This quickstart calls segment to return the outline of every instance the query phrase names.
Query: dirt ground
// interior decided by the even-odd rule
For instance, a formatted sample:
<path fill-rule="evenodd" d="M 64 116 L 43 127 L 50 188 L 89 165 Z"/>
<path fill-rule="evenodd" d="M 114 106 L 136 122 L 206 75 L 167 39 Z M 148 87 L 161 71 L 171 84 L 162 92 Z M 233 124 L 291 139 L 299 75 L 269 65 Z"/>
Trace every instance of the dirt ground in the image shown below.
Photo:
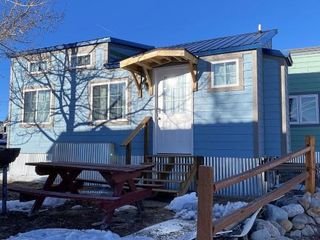
<path fill-rule="evenodd" d="M 58 228 L 81 229 L 100 229 L 100 226 L 95 226 L 91 224 L 102 221 L 104 215 L 101 211 L 98 206 L 87 202 L 67 201 L 64 205 L 42 211 L 30 217 L 26 213 L 18 212 L 9 212 L 7 216 L 0 216 L 0 239 L 5 239 L 18 233 L 44 228 Z M 174 215 L 174 213 L 164 208 L 169 203 L 172 198 L 164 197 L 155 197 L 157 198 L 147 199 L 144 203 L 145 211 L 139 215 L 136 210 L 131 209 L 115 213 L 110 230 L 122 236 L 130 234 L 157 223 L 171 219 Z M 9 192 L 9 200 L 19 199 L 18 194 Z M 36 186 L 40 184 L 36 183 L 17 183 L 20 185 Z M 71 208 L 76 205 L 81 205 L 82 207 L 78 209 L 73 209 Z"/>

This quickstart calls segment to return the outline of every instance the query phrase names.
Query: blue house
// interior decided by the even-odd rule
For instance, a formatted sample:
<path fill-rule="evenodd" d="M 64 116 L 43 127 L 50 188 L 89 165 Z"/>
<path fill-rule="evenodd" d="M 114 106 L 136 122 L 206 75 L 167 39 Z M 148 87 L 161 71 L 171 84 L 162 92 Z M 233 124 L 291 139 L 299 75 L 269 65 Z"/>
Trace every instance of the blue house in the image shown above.
<path fill-rule="evenodd" d="M 113 143 L 115 147 L 115 154 L 120 156 L 125 154 L 125 149 L 120 146 L 145 117 L 152 117 L 148 141 L 148 154 L 179 154 L 224 157 L 255 157 L 284 155 L 290 150 L 288 130 L 288 122 L 287 67 L 291 65 L 291 59 L 272 47 L 272 40 L 278 30 L 269 30 L 180 44 L 161 48 L 125 41 L 111 37 L 20 52 L 11 55 L 11 85 L 9 115 L 8 147 L 20 147 L 22 153 L 50 153 L 53 145 L 59 143 Z M 140 132 L 132 144 L 132 156 L 140 156 L 145 153 L 144 135 Z"/>

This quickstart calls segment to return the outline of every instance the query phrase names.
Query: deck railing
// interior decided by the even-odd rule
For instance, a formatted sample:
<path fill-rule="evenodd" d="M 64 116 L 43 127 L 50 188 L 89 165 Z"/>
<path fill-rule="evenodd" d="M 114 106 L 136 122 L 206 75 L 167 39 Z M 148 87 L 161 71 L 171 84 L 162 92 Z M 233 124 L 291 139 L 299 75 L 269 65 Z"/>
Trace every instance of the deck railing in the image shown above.
<path fill-rule="evenodd" d="M 305 180 L 306 191 L 313 193 L 315 192 L 315 173 L 316 169 L 315 158 L 315 138 L 313 137 L 307 136 L 305 140 L 306 144 L 305 148 L 293 153 L 278 159 L 276 159 L 240 174 L 231 177 L 223 180 L 212 183 L 213 181 L 213 172 L 212 167 L 200 166 L 199 171 L 198 198 L 198 210 L 197 233 L 197 240 L 212 240 L 213 236 L 218 232 L 221 231 L 235 222 L 242 221 L 260 208 L 286 193 Z M 274 169 L 278 166 L 302 155 L 305 155 L 305 162 L 306 170 L 297 176 L 286 182 L 278 188 L 254 200 L 244 207 L 213 222 L 212 217 L 213 195 L 217 191 L 267 171 Z"/>
<path fill-rule="evenodd" d="M 146 159 L 147 154 L 148 156 L 149 142 L 149 124 L 152 118 L 151 116 L 148 116 L 143 119 L 131 133 L 123 142 L 121 145 L 121 146 L 125 147 L 126 151 L 126 164 L 131 164 L 132 142 L 134 139 L 143 128 L 144 130 L 144 159 Z"/>

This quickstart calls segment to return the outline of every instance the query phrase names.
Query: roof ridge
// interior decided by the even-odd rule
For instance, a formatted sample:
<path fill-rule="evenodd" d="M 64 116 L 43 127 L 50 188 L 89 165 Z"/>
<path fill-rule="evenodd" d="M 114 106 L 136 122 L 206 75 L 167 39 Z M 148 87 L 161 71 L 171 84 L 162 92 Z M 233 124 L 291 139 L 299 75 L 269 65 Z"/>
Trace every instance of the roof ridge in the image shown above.
<path fill-rule="evenodd" d="M 165 47 L 175 47 L 180 45 L 184 45 L 198 43 L 204 42 L 212 40 L 221 40 L 226 38 L 237 37 L 243 36 L 245 35 L 256 34 L 258 33 L 263 34 L 274 31 L 277 31 L 277 29 L 269 29 L 271 30 L 267 30 L 259 32 L 259 31 L 247 33 L 238 34 L 226 36 L 214 38 L 211 38 L 203 40 L 194 41 L 183 43 L 176 44 L 167 46 Z"/>

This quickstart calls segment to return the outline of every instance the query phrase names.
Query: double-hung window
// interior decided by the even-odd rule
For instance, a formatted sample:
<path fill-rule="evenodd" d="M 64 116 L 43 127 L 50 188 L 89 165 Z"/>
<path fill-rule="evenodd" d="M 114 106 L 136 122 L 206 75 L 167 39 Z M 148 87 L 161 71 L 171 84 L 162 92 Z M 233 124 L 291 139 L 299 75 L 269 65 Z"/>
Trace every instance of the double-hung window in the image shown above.
<path fill-rule="evenodd" d="M 293 124 L 318 124 L 319 122 L 319 112 L 318 99 L 318 95 L 316 94 L 310 94 L 308 95 L 300 95 L 290 96 L 289 99 L 289 111 L 290 123 Z"/>
<path fill-rule="evenodd" d="M 29 72 L 32 73 L 39 73 L 44 72 L 48 70 L 48 61 L 46 60 L 43 60 L 39 61 L 34 61 L 29 63 Z"/>
<path fill-rule="evenodd" d="M 31 89 L 33 90 L 25 90 L 24 93 L 24 103 L 23 122 L 28 123 L 46 123 L 50 122 L 50 113 L 51 95 L 51 91 L 47 89 L 43 89 L 35 90 Z"/>
<path fill-rule="evenodd" d="M 91 55 L 92 54 L 87 54 L 83 55 L 72 55 L 70 60 L 71 62 L 71 68 L 82 68 L 90 66 L 92 64 Z"/>
<path fill-rule="evenodd" d="M 125 80 L 120 82 L 112 82 L 101 84 L 92 84 L 92 121 L 101 121 L 114 120 L 125 119 L 127 110 L 127 99 L 126 94 L 127 84 Z"/>
<path fill-rule="evenodd" d="M 232 60 L 221 61 L 213 62 L 211 64 L 211 88 L 221 88 L 239 86 L 239 61 L 238 59 L 234 59 Z"/>

